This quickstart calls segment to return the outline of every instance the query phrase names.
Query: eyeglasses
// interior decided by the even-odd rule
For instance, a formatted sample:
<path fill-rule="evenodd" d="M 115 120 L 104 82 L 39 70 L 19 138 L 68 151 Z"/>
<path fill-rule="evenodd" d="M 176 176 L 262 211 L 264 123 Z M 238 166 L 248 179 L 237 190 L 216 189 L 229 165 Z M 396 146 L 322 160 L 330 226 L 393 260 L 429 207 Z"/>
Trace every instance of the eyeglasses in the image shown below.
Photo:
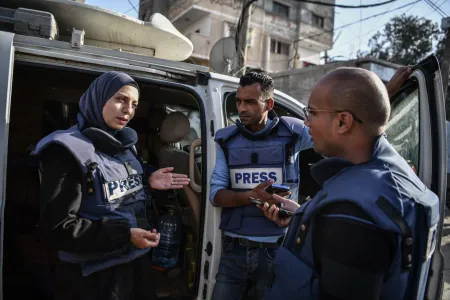
<path fill-rule="evenodd" d="M 311 115 L 314 116 L 316 112 L 320 112 L 337 113 L 347 112 L 347 113 L 351 114 L 354 120 L 362 124 L 363 124 L 362 120 L 358 118 L 351 112 L 347 110 L 328 110 L 314 109 L 307 107 L 303 107 L 303 111 L 307 120 L 310 121 L 310 117 Z"/>

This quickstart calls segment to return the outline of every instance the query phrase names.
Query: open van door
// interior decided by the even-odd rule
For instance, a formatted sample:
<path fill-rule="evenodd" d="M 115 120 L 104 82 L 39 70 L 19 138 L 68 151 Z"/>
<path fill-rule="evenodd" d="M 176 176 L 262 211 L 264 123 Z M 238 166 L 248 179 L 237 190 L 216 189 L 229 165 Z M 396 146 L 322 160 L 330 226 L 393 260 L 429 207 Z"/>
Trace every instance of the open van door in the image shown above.
<path fill-rule="evenodd" d="M 11 92 L 12 88 L 12 81 L 14 58 L 13 38 L 15 34 L 0 31 L 0 300 L 3 299 L 3 253 L 4 221 L 3 223 L 6 183 L 7 158 L 8 142 L 8 133 Z"/>
<path fill-rule="evenodd" d="M 413 299 L 442 299 L 444 259 L 440 249 L 445 213 L 447 154 L 445 119 L 445 108 L 440 68 L 436 57 L 431 55 L 413 67 L 413 73 L 401 89 L 391 97 L 391 117 L 386 129 L 387 138 L 393 146 L 408 162 L 419 177 L 440 199 L 440 218 L 435 239 L 429 242 L 435 245 L 435 252 L 431 258 L 428 276 L 424 275 L 421 279 L 427 281 L 427 285 L 411 293 L 418 296 Z"/>

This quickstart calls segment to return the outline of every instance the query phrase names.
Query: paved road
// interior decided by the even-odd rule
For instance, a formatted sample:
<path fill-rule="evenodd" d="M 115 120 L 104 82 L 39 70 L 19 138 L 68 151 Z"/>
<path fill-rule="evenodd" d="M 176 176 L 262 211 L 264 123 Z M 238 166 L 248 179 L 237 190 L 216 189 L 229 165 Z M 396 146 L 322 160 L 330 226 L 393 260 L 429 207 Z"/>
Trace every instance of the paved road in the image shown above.
<path fill-rule="evenodd" d="M 444 287 L 443 300 L 450 300 L 450 214 L 448 211 L 445 219 L 443 233 L 443 237 L 441 245 L 441 250 L 444 256 L 445 261 L 444 274 L 444 281 L 445 279 Z"/>

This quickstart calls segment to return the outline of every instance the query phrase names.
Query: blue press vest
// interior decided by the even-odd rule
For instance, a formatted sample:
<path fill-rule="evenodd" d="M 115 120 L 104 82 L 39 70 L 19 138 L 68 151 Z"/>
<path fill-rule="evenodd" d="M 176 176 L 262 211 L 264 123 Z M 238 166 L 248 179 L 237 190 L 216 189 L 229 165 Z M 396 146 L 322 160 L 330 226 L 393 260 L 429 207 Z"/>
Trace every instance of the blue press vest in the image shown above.
<path fill-rule="evenodd" d="M 278 123 L 267 136 L 257 139 L 250 139 L 244 136 L 235 124 L 217 131 L 215 140 L 224 151 L 230 175 L 230 189 L 236 191 L 245 191 L 250 190 L 260 183 L 272 179 L 278 184 L 288 185 L 292 188 L 298 186 L 298 172 L 295 171 L 294 156 L 295 145 L 304 129 L 303 121 L 289 117 L 283 117 L 271 120 Z M 236 234 L 247 236 L 279 236 L 284 234 L 286 228 L 281 228 L 265 217 L 261 210 L 252 204 L 251 205 L 229 208 L 222 208 L 220 229 Z"/>
<path fill-rule="evenodd" d="M 112 157 L 95 149 L 91 141 L 75 127 L 67 130 L 56 131 L 42 139 L 37 145 L 34 154 L 39 155 L 49 144 L 58 144 L 64 146 L 75 158 L 80 166 L 82 177 L 82 201 L 77 216 L 94 221 L 105 218 L 127 220 L 132 228 L 148 228 L 148 222 L 146 218 L 145 207 L 146 196 L 143 187 L 142 176 L 143 170 L 141 165 L 132 151 L 128 150 L 121 154 Z M 83 254 L 59 251 L 59 257 L 61 261 L 80 264 L 84 276 L 110 267 L 129 262 L 147 253 L 150 249 L 138 249 L 133 246 L 129 251 L 120 250 L 109 253 L 95 253 Z"/>
<path fill-rule="evenodd" d="M 423 299 L 430 261 L 436 245 L 436 230 L 439 219 L 439 199 L 419 179 L 404 159 L 394 150 L 383 135 L 375 145 L 372 160 L 365 164 L 355 165 L 337 158 L 326 159 L 316 164 L 311 170 L 315 178 L 322 177 L 323 187 L 314 198 L 298 209 L 291 221 L 283 245 L 278 249 L 274 267 L 274 276 L 266 296 L 267 300 L 281 299 L 285 300 L 296 299 L 317 299 L 320 276 L 315 270 L 312 245 L 312 234 L 316 215 L 328 204 L 342 201 L 351 202 L 363 209 L 376 227 L 398 234 L 398 244 L 397 253 L 383 284 L 381 299 L 387 300 L 414 299 Z"/>

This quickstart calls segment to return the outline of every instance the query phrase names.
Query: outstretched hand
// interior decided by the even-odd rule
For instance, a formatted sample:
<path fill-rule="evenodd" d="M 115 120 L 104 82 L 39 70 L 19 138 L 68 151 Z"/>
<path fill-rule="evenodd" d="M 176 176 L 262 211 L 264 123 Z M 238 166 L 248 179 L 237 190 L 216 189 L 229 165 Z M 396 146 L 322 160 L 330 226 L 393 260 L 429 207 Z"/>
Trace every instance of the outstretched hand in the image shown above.
<path fill-rule="evenodd" d="M 177 189 L 181 189 L 185 186 L 189 184 L 190 180 L 185 174 L 172 173 L 174 167 L 166 167 L 168 168 L 163 168 L 156 170 L 158 171 L 153 172 L 149 179 L 149 183 L 152 189 L 161 190 Z"/>
<path fill-rule="evenodd" d="M 267 193 L 266 188 L 270 186 L 274 183 L 274 182 L 273 178 L 269 180 L 261 183 L 256 186 L 252 191 L 252 197 L 268 203 L 271 204 L 276 204 L 280 202 L 276 200 L 275 201 L 273 196 L 276 195 L 283 197 L 290 195 L 290 192 L 285 192 L 277 194 Z"/>

